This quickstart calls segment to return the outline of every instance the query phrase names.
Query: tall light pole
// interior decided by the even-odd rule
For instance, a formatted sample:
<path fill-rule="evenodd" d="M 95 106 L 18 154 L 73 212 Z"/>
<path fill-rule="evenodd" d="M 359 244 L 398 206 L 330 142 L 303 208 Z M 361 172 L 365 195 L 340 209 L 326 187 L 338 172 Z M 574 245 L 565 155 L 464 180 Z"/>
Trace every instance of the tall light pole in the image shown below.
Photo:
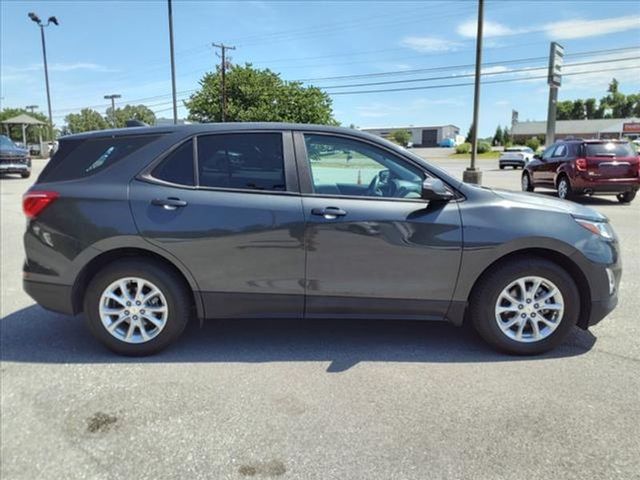
<path fill-rule="evenodd" d="M 44 28 L 49 26 L 50 24 L 59 25 L 58 19 L 54 16 L 49 17 L 46 24 L 43 24 L 40 18 L 35 13 L 31 12 L 27 16 L 40 27 L 42 47 L 44 63 L 45 78 L 48 109 L 48 114 L 50 125 L 50 140 L 53 140 L 53 125 L 50 92 L 47 61 L 45 38 L 44 32 Z"/>
<path fill-rule="evenodd" d="M 480 89 L 482 54 L 483 20 L 484 0 L 479 0 L 478 9 L 476 48 L 475 81 L 474 86 L 474 104 L 472 130 L 472 136 L 471 159 L 470 165 L 463 173 L 463 181 L 471 183 L 480 184 L 482 179 L 482 172 L 476 166 L 476 159 L 478 139 L 478 117 L 479 111 Z"/>
<path fill-rule="evenodd" d="M 109 94 L 111 95 L 106 95 L 105 94 L 104 99 L 111 100 L 112 109 L 111 112 L 111 116 L 112 126 L 114 127 L 116 126 L 115 107 L 115 99 L 121 98 L 121 94 Z"/>
<path fill-rule="evenodd" d="M 176 90 L 175 67 L 174 42 L 173 35 L 173 25 L 172 4 L 172 0 L 168 0 L 168 12 L 169 30 L 170 50 L 171 72 L 172 92 L 173 114 L 173 123 L 177 125 L 177 105 Z"/>

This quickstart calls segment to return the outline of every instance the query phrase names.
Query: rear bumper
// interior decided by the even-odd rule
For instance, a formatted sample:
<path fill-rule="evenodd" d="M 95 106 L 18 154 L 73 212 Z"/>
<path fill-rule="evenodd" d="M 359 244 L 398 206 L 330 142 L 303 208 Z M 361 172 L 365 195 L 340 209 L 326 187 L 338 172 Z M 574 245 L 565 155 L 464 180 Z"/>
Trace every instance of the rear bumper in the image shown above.
<path fill-rule="evenodd" d="M 72 298 L 72 287 L 70 286 L 49 283 L 39 282 L 23 279 L 23 289 L 34 301 L 44 308 L 53 311 L 70 315 L 74 314 Z"/>
<path fill-rule="evenodd" d="M 515 166 L 524 167 L 525 165 L 525 161 L 523 160 L 510 159 L 506 159 L 504 160 L 499 160 L 499 166 Z"/>
<path fill-rule="evenodd" d="M 581 175 L 574 178 L 572 182 L 572 188 L 575 190 L 588 190 L 600 193 L 617 193 L 631 191 L 638 191 L 640 188 L 640 178 L 617 178 L 611 179 L 595 178 L 591 178 L 587 175 Z"/>

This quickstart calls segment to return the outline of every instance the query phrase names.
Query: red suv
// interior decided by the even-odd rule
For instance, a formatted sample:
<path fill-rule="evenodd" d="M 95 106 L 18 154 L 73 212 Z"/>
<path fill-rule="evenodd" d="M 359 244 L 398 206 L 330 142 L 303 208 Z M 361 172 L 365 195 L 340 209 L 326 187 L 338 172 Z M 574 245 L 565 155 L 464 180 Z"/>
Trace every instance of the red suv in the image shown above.
<path fill-rule="evenodd" d="M 590 194 L 615 194 L 618 200 L 623 203 L 632 202 L 640 186 L 639 168 L 640 158 L 628 142 L 616 140 L 598 140 L 566 139 L 557 142 L 546 149 L 541 156 L 537 155 L 526 166 L 522 175 L 522 190 L 532 192 L 535 187 L 556 188 L 560 198 L 567 199 L 579 195 Z"/>

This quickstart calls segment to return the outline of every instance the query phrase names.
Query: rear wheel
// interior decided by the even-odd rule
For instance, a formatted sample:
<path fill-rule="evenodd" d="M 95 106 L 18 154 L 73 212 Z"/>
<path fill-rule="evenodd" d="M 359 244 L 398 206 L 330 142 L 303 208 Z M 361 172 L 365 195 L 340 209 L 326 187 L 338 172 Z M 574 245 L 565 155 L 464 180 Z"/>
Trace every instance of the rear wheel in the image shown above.
<path fill-rule="evenodd" d="M 521 181 L 521 185 L 522 191 L 531 192 L 535 191 L 534 190 L 534 186 L 531 180 L 531 178 L 528 172 L 524 171 L 522 175 Z"/>
<path fill-rule="evenodd" d="M 31 174 L 30 170 L 29 172 L 27 172 L 21 173 L 21 177 L 24 178 L 29 178 Z"/>
<path fill-rule="evenodd" d="M 504 170 L 505 166 L 503 165 L 499 165 L 499 168 L 502 170 Z"/>
<path fill-rule="evenodd" d="M 191 295 L 186 285 L 173 271 L 158 263 L 134 259 L 117 261 L 96 274 L 88 286 L 84 301 L 84 310 L 89 328 L 96 338 L 113 351 L 122 355 L 141 356 L 153 354 L 163 349 L 178 338 L 184 330 L 190 315 L 191 307 Z"/>
<path fill-rule="evenodd" d="M 558 197 L 562 199 L 570 199 L 573 195 L 572 187 L 569 180 L 566 175 L 562 175 L 558 181 L 557 188 Z"/>
<path fill-rule="evenodd" d="M 527 259 L 522 258 L 504 264 L 494 269 L 483 278 L 472 294 L 469 307 L 472 323 L 484 340 L 497 349 L 514 354 L 529 355 L 542 353 L 559 345 L 577 322 L 579 311 L 579 292 L 570 275 L 563 269 L 554 263 L 541 258 Z"/>
<path fill-rule="evenodd" d="M 620 203 L 629 203 L 633 201 L 636 195 L 636 192 L 628 191 L 630 192 L 625 192 L 617 194 L 616 197 Z"/>

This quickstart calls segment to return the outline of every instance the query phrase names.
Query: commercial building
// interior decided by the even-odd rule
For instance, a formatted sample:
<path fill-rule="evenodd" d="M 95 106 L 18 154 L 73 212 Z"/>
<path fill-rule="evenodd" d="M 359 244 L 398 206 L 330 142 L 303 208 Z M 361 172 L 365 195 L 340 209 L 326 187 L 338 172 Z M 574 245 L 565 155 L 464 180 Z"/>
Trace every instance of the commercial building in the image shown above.
<path fill-rule="evenodd" d="M 396 127 L 364 128 L 360 130 L 389 139 L 393 132 L 400 131 L 407 131 L 411 133 L 411 141 L 414 147 L 436 147 L 444 140 L 450 138 L 455 140 L 460 133 L 459 127 L 450 124 L 439 126 L 418 126 Z"/>
<path fill-rule="evenodd" d="M 615 139 L 626 138 L 632 139 L 640 138 L 640 119 L 636 118 L 628 118 L 622 119 L 617 119 L 566 120 L 560 120 L 556 121 L 556 138 L 560 139 L 568 137 L 593 138 Z M 513 124 L 511 133 L 513 141 L 519 143 L 523 142 L 532 137 L 544 138 L 546 131 L 546 121 L 527 121 L 525 122 L 517 122 Z"/>

